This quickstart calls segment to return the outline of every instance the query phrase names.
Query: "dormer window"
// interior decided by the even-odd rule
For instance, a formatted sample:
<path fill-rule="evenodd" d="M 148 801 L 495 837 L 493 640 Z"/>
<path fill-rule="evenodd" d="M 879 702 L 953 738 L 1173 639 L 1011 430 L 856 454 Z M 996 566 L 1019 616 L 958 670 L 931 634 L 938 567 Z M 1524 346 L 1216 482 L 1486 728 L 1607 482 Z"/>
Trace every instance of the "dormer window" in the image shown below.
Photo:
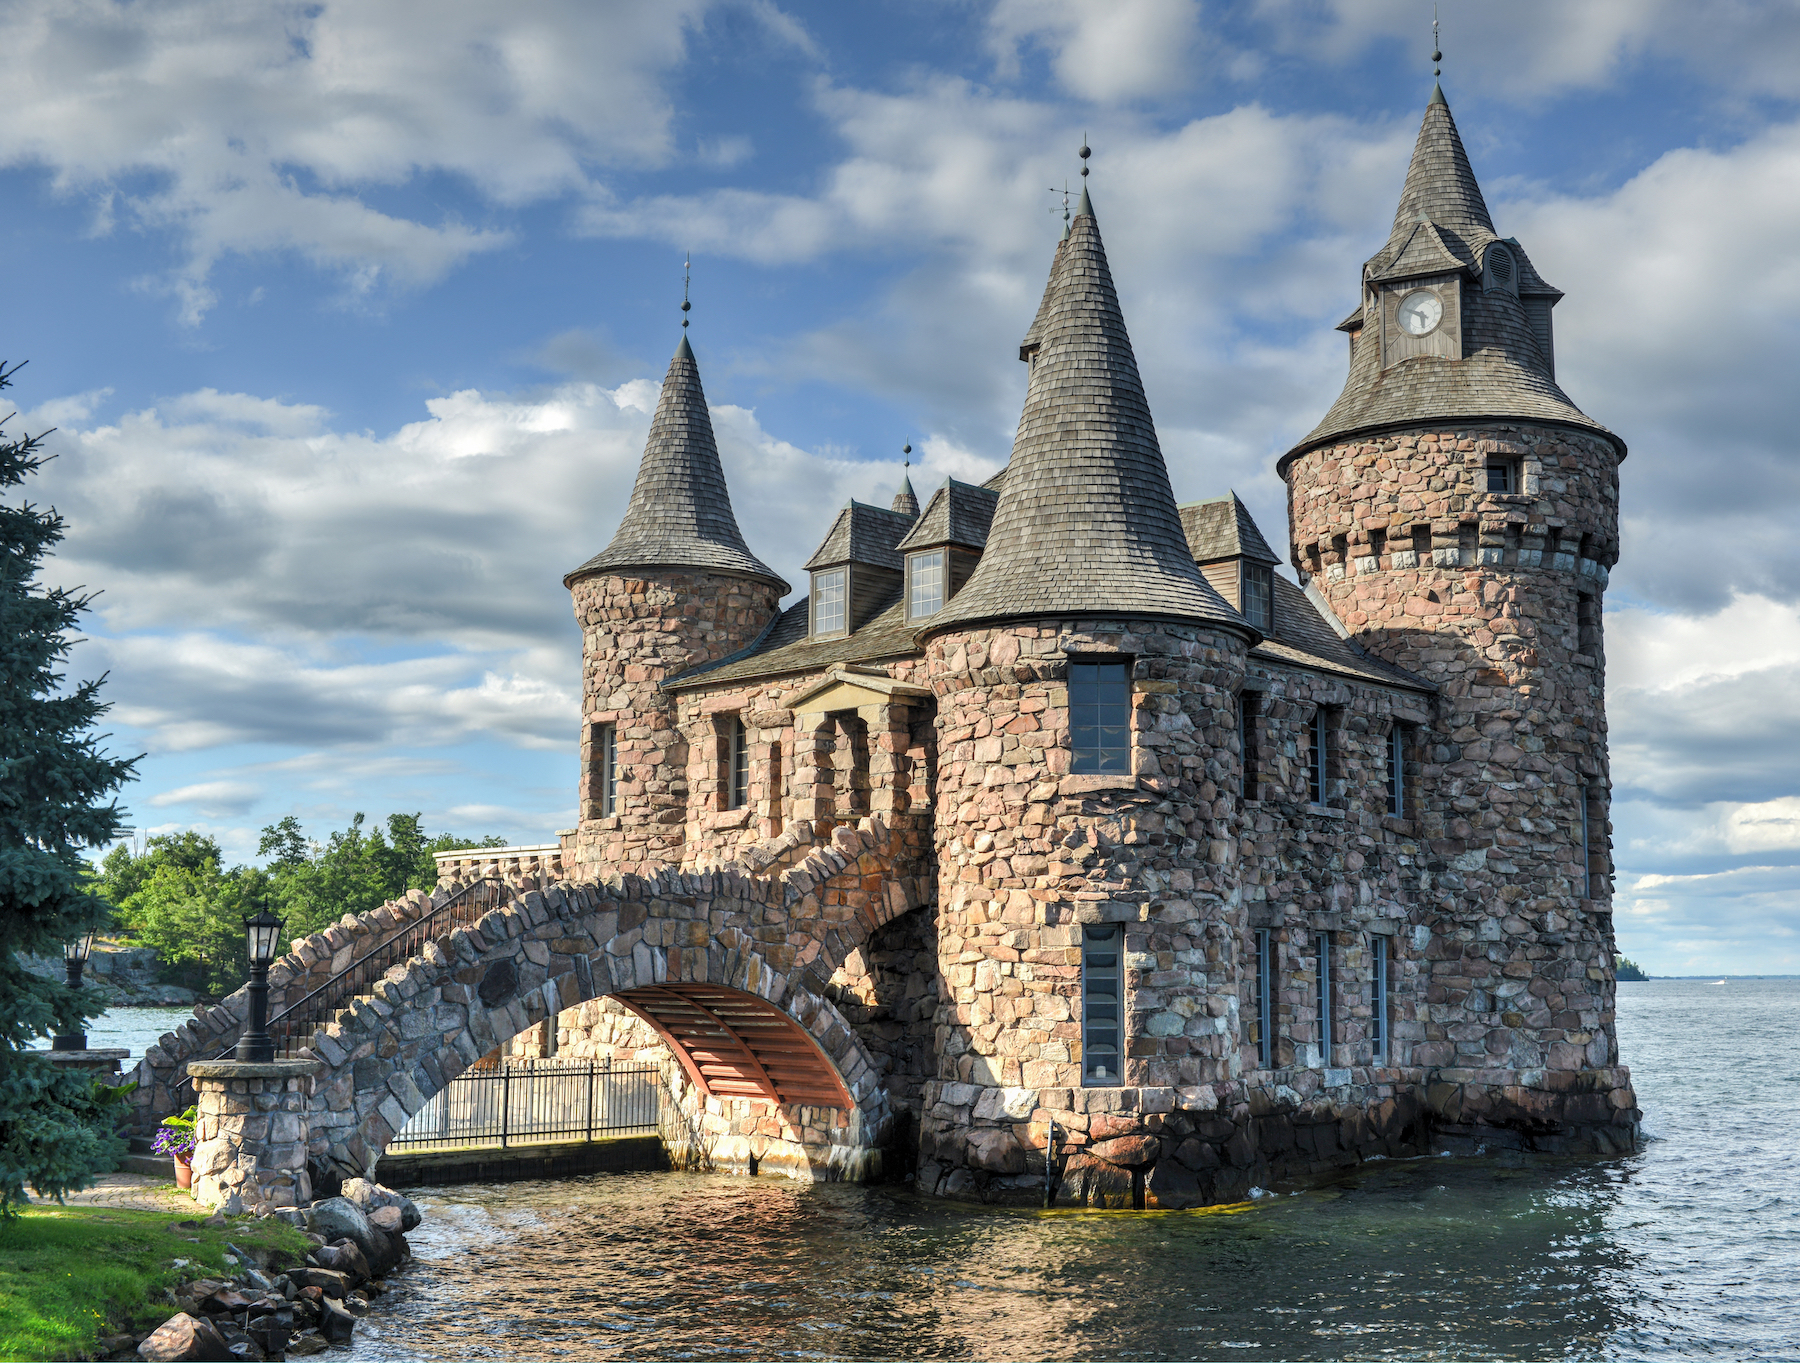
<path fill-rule="evenodd" d="M 1518 268 L 1511 253 L 1503 244 L 1495 243 L 1489 246 L 1484 259 L 1483 284 L 1487 291 L 1502 291 L 1516 294 L 1518 290 Z"/>
<path fill-rule="evenodd" d="M 908 618 L 915 619 L 934 614 L 943 608 L 945 597 L 945 550 L 939 549 L 907 556 Z"/>
<path fill-rule="evenodd" d="M 847 616 L 847 569 L 839 568 L 814 573 L 812 579 L 812 631 L 815 636 L 845 633 Z"/>
<path fill-rule="evenodd" d="M 1273 633 L 1273 571 L 1270 566 L 1246 561 L 1241 564 L 1240 595 L 1242 613 L 1249 623 L 1265 634 Z"/>

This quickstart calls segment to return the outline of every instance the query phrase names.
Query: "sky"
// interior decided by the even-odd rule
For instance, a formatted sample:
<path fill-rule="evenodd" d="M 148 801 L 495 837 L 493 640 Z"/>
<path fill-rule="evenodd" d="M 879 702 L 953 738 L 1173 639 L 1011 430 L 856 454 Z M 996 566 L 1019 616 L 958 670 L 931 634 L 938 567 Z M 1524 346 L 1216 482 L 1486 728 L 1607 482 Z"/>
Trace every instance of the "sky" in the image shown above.
<path fill-rule="evenodd" d="M 739 519 L 751 548 L 792 582 L 844 500 L 888 501 L 910 442 L 915 486 L 985 476 L 1005 462 L 1026 386 L 1016 349 L 1040 295 L 1084 137 L 1094 150 L 1090 185 L 1178 499 L 1237 490 L 1278 545 L 1287 522 L 1274 460 L 1315 424 L 1341 388 L 1347 354 L 1334 323 L 1355 304 L 1359 266 L 1384 242 L 1430 84 L 1431 7 L 1419 0 L 869 0 L 855 5 L 747 0 L 275 3 L 264 0 L 9 0 L 0 7 L 0 218 L 8 268 L 0 356 L 22 361 L 8 434 L 52 428 L 53 461 L 29 491 L 69 523 L 45 581 L 99 591 L 71 675 L 108 674 L 110 749 L 146 755 L 124 799 L 139 835 L 198 827 L 236 860 L 255 860 L 260 829 L 291 813 L 317 836 L 362 812 L 420 811 L 429 830 L 542 843 L 573 823 L 580 649 L 561 575 L 606 545 L 622 512 L 679 324 L 684 252 L 692 252 L 692 333 Z M 1624 436 L 1623 549 L 1606 601 L 1619 947 L 1655 974 L 1800 972 L 1800 552 L 1794 375 L 1800 368 L 1800 10 L 1790 1 L 1441 1 L 1444 85 L 1496 222 L 1567 295 L 1556 311 L 1559 380 L 1578 406 Z"/>

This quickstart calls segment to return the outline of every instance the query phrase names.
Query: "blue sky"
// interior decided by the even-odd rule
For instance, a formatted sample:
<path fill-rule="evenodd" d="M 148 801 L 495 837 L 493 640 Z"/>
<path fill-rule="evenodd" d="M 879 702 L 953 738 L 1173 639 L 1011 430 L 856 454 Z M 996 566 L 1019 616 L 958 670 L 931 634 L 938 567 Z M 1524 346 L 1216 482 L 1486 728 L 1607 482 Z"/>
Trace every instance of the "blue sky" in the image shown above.
<path fill-rule="evenodd" d="M 0 128 L 0 207 L 10 259 L 0 355 L 25 359 L 11 431 L 55 426 L 58 458 L 34 490 L 70 520 L 51 578 L 103 589 L 78 668 L 109 671 L 115 747 L 149 754 L 126 799 L 141 830 L 202 827 L 249 860 L 260 828 L 291 812 L 319 834 L 357 811 L 422 810 L 429 828 L 539 842 L 572 822 L 579 644 L 559 577 L 611 538 L 678 330 L 682 251 L 693 250 L 694 339 L 745 535 L 790 580 L 845 498 L 886 499 L 910 440 L 921 484 L 990 472 L 1006 458 L 1025 386 L 1015 349 L 1039 295 L 1083 135 L 1094 146 L 1092 188 L 1178 497 L 1237 488 L 1278 543 L 1286 522 L 1273 462 L 1337 395 L 1359 264 L 1383 241 L 1429 86 L 1430 6 L 1413 0 L 777 3 L 270 4 L 247 0 L 12 0 L 0 13 L 8 114 Z M 1498 224 L 1568 296 L 1557 311 L 1559 377 L 1578 405 L 1626 437 L 1624 554 L 1607 599 L 1621 946 L 1656 973 L 1800 971 L 1800 724 L 1793 698 L 1800 632 L 1793 377 L 1800 354 L 1800 9 L 1777 3 L 1444 3 L 1445 86 Z"/>

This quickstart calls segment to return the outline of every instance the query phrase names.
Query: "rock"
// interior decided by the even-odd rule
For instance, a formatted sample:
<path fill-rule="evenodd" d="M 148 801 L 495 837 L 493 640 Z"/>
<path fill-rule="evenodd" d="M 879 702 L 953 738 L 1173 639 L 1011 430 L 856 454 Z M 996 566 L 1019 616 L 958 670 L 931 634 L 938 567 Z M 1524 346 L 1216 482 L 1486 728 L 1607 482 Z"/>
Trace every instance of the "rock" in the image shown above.
<path fill-rule="evenodd" d="M 1124 1136 L 1102 1141 L 1090 1148 L 1092 1155 L 1109 1163 L 1128 1168 L 1142 1167 L 1153 1163 L 1157 1160 L 1161 1150 L 1161 1142 L 1155 1136 L 1143 1135 L 1139 1136 Z"/>
<path fill-rule="evenodd" d="M 411 1199 L 368 1179 L 353 1178 L 343 1182 L 342 1195 L 368 1213 L 382 1207 L 397 1207 L 401 1214 L 401 1224 L 395 1228 L 402 1233 L 415 1229 L 422 1222 L 422 1215 Z"/>
<path fill-rule="evenodd" d="M 1162 1209 L 1180 1209 L 1203 1205 L 1206 1200 L 1198 1178 L 1185 1166 L 1175 1160 L 1164 1160 L 1155 1165 L 1146 1183 L 1146 1205 Z"/>
<path fill-rule="evenodd" d="M 307 1357 L 325 1351 L 329 1346 L 326 1340 L 316 1332 L 308 1332 L 290 1339 L 285 1352 L 289 1358 Z"/>
<path fill-rule="evenodd" d="M 322 1267 L 306 1267 L 289 1270 L 290 1280 L 305 1291 L 307 1297 L 312 1297 L 312 1292 L 305 1289 L 316 1289 L 326 1298 L 342 1298 L 350 1289 L 352 1285 L 347 1275 L 340 1271 Z"/>
<path fill-rule="evenodd" d="M 221 1286 L 218 1290 L 200 1300 L 201 1309 L 208 1315 L 228 1314 L 234 1315 L 248 1309 L 251 1304 L 251 1299 L 232 1286 Z"/>
<path fill-rule="evenodd" d="M 368 1213 L 372 1225 L 388 1234 L 399 1234 L 406 1228 L 403 1223 L 403 1213 L 398 1206 L 378 1206 Z"/>
<path fill-rule="evenodd" d="M 185 1312 L 172 1317 L 137 1345 L 137 1352 L 142 1359 L 157 1361 L 180 1360 L 204 1360 L 213 1363 L 225 1363 L 232 1358 L 224 1338 L 210 1322 Z"/>
<path fill-rule="evenodd" d="M 215 1323 L 226 1345 L 228 1358 L 249 1363 L 263 1363 L 267 1356 L 263 1348 L 248 1332 L 226 1319 Z"/>
<path fill-rule="evenodd" d="M 128 1333 L 103 1335 L 97 1345 L 97 1350 L 101 1355 L 110 1356 L 117 1354 L 126 1354 L 135 1355 L 137 1343 L 136 1336 Z"/>
<path fill-rule="evenodd" d="M 342 1272 L 355 1283 L 360 1283 L 372 1277 L 367 1259 L 355 1242 L 345 1238 L 313 1252 L 320 1268 Z"/>
<path fill-rule="evenodd" d="M 310 1229 L 323 1236 L 327 1243 L 347 1238 L 356 1243 L 370 1266 L 374 1268 L 378 1261 L 385 1263 L 391 1252 L 384 1234 L 373 1227 L 363 1209 L 347 1197 L 340 1196 L 315 1202 L 309 1210 L 308 1220 Z"/>
<path fill-rule="evenodd" d="M 1010 1129 L 999 1128 L 995 1129 L 978 1129 L 969 1133 L 967 1139 L 968 1163 L 973 1167 L 997 1173 L 1012 1174 L 1025 1172 L 1026 1164 L 1024 1153 Z"/>
<path fill-rule="evenodd" d="M 357 1319 L 337 1301 L 326 1296 L 321 1303 L 322 1308 L 319 1329 L 326 1342 L 332 1344 L 346 1344 L 350 1342 Z"/>

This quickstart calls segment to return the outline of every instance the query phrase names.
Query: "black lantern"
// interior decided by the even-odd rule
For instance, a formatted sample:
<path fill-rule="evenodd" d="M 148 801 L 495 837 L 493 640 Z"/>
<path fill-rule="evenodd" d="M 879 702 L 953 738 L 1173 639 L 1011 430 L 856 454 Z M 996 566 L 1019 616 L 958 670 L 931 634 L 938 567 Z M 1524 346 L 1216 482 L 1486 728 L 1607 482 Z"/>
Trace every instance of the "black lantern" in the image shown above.
<path fill-rule="evenodd" d="M 90 956 L 96 933 L 91 929 L 84 934 L 66 943 L 64 949 L 67 986 L 72 989 L 80 988 L 83 968 Z M 57 1036 L 52 1039 L 52 1051 L 85 1051 L 87 1047 L 86 1033 L 76 1033 L 71 1035 Z"/>
<path fill-rule="evenodd" d="M 250 974 L 248 989 L 249 1016 L 246 1028 L 235 1050 L 235 1059 L 242 1062 L 265 1063 L 274 1060 L 274 1042 L 268 1031 L 268 971 L 275 958 L 284 922 L 264 908 L 253 917 L 244 919 Z"/>

